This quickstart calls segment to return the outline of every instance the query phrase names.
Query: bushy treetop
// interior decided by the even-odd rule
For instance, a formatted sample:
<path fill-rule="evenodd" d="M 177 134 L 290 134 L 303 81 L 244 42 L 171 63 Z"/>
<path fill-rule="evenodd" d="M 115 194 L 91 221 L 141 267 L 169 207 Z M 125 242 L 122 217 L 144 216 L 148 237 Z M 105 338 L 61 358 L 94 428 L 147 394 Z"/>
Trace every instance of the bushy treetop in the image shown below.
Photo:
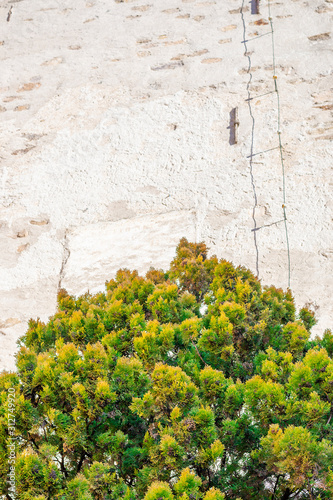
<path fill-rule="evenodd" d="M 333 498 L 333 336 L 328 329 L 322 339 L 310 340 L 310 331 L 315 322 L 313 311 L 304 307 L 297 315 L 292 292 L 270 287 L 263 287 L 250 271 L 214 257 L 208 258 L 205 243 L 193 244 L 182 238 L 168 272 L 151 269 L 143 278 L 135 271 L 121 270 L 106 285 L 106 292 L 75 298 L 62 289 L 58 296 L 58 311 L 46 324 L 31 319 L 28 331 L 20 340 L 16 372 L 0 374 L 0 489 L 3 499 L 36 500 L 126 500 L 329 499 Z M 9 442 L 13 437 L 16 444 L 16 497 L 10 489 Z M 15 431 L 10 431 L 8 425 L 8 388 L 15 388 Z"/>

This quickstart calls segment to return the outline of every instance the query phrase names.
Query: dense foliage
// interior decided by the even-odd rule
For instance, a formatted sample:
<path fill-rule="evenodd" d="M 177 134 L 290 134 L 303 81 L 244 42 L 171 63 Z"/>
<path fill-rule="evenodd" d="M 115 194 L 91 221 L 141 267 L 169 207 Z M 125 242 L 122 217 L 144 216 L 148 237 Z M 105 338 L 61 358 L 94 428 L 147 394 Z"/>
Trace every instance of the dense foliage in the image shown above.
<path fill-rule="evenodd" d="M 207 258 L 207 246 L 181 239 L 175 258 L 167 272 L 151 270 L 143 277 L 127 270 L 120 270 L 115 278 L 106 283 L 106 292 L 75 298 L 62 290 L 58 298 L 58 312 L 46 323 L 31 320 L 27 333 L 20 341 L 16 373 L 3 373 L 0 377 L 0 489 L 3 499 L 36 500 L 126 500 L 329 499 L 333 498 L 333 335 L 327 330 L 322 339 L 310 340 L 310 330 L 315 322 L 312 311 L 304 307 L 297 316 L 292 294 L 273 287 L 263 288 L 250 271 L 214 257 Z M 16 498 L 9 490 L 8 440 L 10 436 L 7 419 L 9 388 L 15 388 Z"/>

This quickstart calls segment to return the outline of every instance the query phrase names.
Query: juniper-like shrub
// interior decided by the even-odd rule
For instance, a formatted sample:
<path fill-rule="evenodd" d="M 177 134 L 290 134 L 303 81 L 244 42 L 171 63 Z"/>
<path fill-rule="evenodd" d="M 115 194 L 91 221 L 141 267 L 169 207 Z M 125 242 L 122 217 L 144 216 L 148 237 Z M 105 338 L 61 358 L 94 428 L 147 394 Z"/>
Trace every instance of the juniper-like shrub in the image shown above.
<path fill-rule="evenodd" d="M 28 332 L 20 339 L 16 373 L 3 373 L 0 377 L 0 490 L 5 500 L 205 500 L 242 499 L 246 500 L 333 499 L 333 335 L 327 330 L 322 339 L 310 340 L 310 330 L 315 321 L 312 311 L 304 307 L 297 316 L 292 292 L 270 287 L 263 287 L 249 270 L 207 255 L 207 246 L 181 239 L 169 271 L 150 270 L 143 278 L 136 271 L 120 270 L 114 279 L 106 282 L 106 292 L 75 298 L 62 289 L 58 297 L 58 311 L 46 324 L 31 319 Z M 8 483 L 10 443 L 13 437 L 16 444 L 15 494 Z M 15 432 L 8 428 L 8 388 L 15 388 Z"/>

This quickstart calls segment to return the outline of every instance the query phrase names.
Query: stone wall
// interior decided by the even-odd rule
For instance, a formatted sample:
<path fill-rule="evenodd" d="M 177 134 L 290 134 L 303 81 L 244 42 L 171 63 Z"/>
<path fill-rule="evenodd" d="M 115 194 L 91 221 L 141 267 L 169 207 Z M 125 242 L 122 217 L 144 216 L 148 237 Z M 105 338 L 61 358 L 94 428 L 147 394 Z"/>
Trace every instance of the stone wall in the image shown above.
<path fill-rule="evenodd" d="M 282 173 L 278 149 L 255 156 L 250 170 L 249 156 L 252 142 L 255 153 L 277 146 L 277 100 L 274 91 L 271 37 L 267 1 L 260 2 L 260 14 L 251 14 L 252 4 L 241 0 L 167 0 L 99 0 L 66 2 L 62 0 L 16 0 L 0 2 L 0 60 L 1 209 L 0 218 L 0 368 L 14 368 L 15 341 L 25 331 L 29 317 L 46 319 L 55 312 L 57 291 L 61 285 L 76 294 L 100 289 L 119 267 L 138 268 L 142 273 L 152 265 L 166 268 L 181 236 L 205 241 L 213 253 L 256 270 L 256 259 L 262 284 L 288 285 L 287 249 L 284 223 L 272 224 L 282 218 Z M 311 300 L 317 309 L 317 334 L 332 325 L 332 182 L 332 43 L 331 34 L 333 3 L 327 0 L 271 2 L 281 114 L 281 136 L 284 148 L 288 226 L 291 261 L 291 286 L 299 306 Z M 230 140 L 230 111 L 237 106 L 239 122 L 237 145 Z M 254 233 L 253 208 L 257 226 L 267 226 Z M 249 111 L 248 90 L 254 124 Z"/>

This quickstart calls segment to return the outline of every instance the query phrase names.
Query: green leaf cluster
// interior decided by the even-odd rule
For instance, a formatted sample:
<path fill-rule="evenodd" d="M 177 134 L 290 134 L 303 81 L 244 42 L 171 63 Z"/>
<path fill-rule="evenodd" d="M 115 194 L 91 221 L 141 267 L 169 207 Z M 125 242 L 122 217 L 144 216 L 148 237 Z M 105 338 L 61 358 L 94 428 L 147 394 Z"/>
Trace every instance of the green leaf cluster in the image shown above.
<path fill-rule="evenodd" d="M 315 320 L 313 312 L 305 307 L 297 314 L 291 291 L 263 286 L 249 270 L 209 256 L 205 243 L 195 244 L 181 239 L 175 258 L 166 272 L 152 269 L 143 277 L 135 271 L 121 270 L 107 283 L 105 292 L 76 298 L 61 290 L 58 297 L 58 312 L 46 323 L 31 319 L 27 333 L 20 339 L 16 373 L 0 374 L 0 490 L 3 500 L 14 500 L 8 480 L 10 469 L 8 443 L 15 441 L 16 499 L 24 500 L 241 500 L 331 499 L 333 494 L 333 335 L 328 329 L 321 338 L 310 339 L 310 332 Z M 8 428 L 8 408 L 15 408 L 15 430 Z M 9 402 L 9 388 L 15 388 L 15 405 Z"/>

